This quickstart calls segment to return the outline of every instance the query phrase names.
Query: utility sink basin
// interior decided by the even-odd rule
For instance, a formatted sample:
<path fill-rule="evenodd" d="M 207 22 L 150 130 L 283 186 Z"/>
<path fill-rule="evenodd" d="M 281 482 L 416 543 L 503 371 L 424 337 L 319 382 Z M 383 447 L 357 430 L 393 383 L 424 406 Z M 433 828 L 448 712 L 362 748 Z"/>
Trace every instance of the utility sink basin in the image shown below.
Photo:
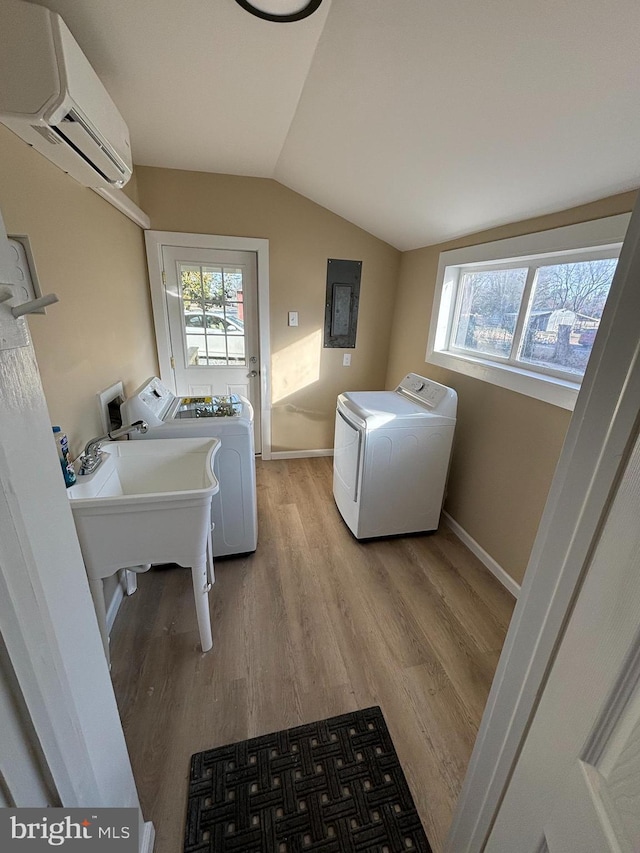
<path fill-rule="evenodd" d="M 174 562 L 192 569 L 198 619 L 203 650 L 212 648 L 207 594 L 210 587 L 207 576 L 207 557 L 212 570 L 211 531 L 211 499 L 220 488 L 213 471 L 213 460 L 220 447 L 219 438 L 195 438 L 190 439 L 164 439 L 107 443 L 102 446 L 102 463 L 93 473 L 79 477 L 77 483 L 67 491 L 105 644 L 108 652 L 102 579 L 126 567 L 146 564 Z"/>

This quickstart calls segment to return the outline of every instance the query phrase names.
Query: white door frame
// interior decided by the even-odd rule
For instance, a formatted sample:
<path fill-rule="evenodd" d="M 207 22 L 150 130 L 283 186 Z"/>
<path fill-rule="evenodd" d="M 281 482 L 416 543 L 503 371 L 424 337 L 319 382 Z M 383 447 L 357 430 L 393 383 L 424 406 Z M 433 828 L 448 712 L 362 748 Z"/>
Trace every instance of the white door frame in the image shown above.
<path fill-rule="evenodd" d="M 1 634 L 0 635 L 0 730 L 3 734 L 0 738 L 0 808 L 25 806 L 42 807 L 59 803 L 47 765 L 18 681 Z"/>
<path fill-rule="evenodd" d="M 3 428 L 0 443 L 0 629 L 28 717 L 24 722 L 33 725 L 56 792 L 53 805 L 110 807 L 123 806 L 139 808 L 139 853 L 152 853 L 155 832 L 152 824 L 143 820 L 113 689 L 101 644 L 96 617 L 67 497 L 60 482 L 59 462 L 51 439 L 50 426 L 32 345 L 14 350 L 7 360 L 0 351 L 0 364 L 4 371 L 11 360 L 8 383 L 6 373 L 0 381 L 0 399 L 4 406 L 15 387 L 29 399 L 20 434 L 14 425 L 19 418 L 0 418 Z M 36 478 L 46 514 L 34 506 L 28 481 Z M 26 383 L 11 387 L 11 381 L 26 379 Z M 33 457 L 27 465 L 20 464 L 32 453 Z M 0 305 L 0 311 L 8 312 L 10 308 Z"/>
<path fill-rule="evenodd" d="M 259 348 L 260 359 L 261 423 L 262 459 L 271 460 L 271 374 L 270 341 L 269 278 L 269 240 L 262 238 L 240 237 L 147 230 L 145 236 L 152 304 L 155 322 L 160 374 L 162 381 L 177 393 L 173 371 L 170 362 L 171 349 L 167 311 L 162 276 L 162 246 L 257 252 Z"/>
<path fill-rule="evenodd" d="M 597 338 L 561 454 L 486 707 L 445 849 L 450 853 L 479 853 L 483 850 L 544 686 L 565 626 L 618 481 L 627 461 L 627 454 L 636 431 L 640 404 L 640 336 L 637 319 L 640 313 L 640 203 L 631 220 Z"/>
<path fill-rule="evenodd" d="M 86 574 L 69 503 L 64 486 L 33 346 L 22 321 L 11 315 L 12 291 L 1 283 L 11 283 L 11 267 L 4 225 L 0 214 L 0 292 L 10 300 L 0 301 L 0 631 L 23 706 L 24 722 L 35 731 L 57 799 L 62 806 L 136 807 L 139 815 L 141 853 L 149 853 L 153 847 L 154 830 L 151 823 L 144 824 L 120 718 L 103 650 Z M 31 320 L 46 323 L 46 317 Z"/>

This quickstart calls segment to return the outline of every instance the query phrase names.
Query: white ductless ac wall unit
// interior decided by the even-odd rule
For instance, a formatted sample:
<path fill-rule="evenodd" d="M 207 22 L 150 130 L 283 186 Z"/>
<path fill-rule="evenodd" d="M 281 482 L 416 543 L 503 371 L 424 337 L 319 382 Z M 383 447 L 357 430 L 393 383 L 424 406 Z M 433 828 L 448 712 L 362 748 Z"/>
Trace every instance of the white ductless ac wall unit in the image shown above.
<path fill-rule="evenodd" d="M 0 121 L 29 144 L 83 185 L 101 191 L 118 189 L 124 186 L 132 175 L 132 162 L 128 128 L 114 103 L 61 17 L 45 8 L 19 0 L 3 0 L 0 4 Z"/>

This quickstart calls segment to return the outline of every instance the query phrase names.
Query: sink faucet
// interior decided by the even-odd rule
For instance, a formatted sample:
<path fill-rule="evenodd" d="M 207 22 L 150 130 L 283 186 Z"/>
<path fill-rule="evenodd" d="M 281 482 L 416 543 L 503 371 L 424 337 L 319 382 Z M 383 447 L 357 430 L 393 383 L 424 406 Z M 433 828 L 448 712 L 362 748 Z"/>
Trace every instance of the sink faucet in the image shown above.
<path fill-rule="evenodd" d="M 81 460 L 80 474 L 84 475 L 89 474 L 95 471 L 102 461 L 102 457 L 101 444 L 108 440 L 114 440 L 129 434 L 133 432 L 138 431 L 143 434 L 147 432 L 148 428 L 148 424 L 143 420 L 139 420 L 129 425 L 110 431 L 106 434 L 92 439 L 86 444 Z"/>

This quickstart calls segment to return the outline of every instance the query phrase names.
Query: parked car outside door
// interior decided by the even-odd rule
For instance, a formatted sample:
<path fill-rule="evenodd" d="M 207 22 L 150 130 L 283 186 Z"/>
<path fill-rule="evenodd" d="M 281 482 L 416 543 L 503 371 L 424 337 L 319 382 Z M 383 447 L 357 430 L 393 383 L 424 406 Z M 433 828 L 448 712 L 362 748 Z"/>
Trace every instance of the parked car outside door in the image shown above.
<path fill-rule="evenodd" d="M 185 333 L 188 358 L 190 363 L 198 363 L 206 365 L 216 364 L 241 363 L 245 361 L 244 323 L 238 318 L 225 316 L 223 312 L 209 311 L 186 311 L 184 316 L 185 320 Z"/>

